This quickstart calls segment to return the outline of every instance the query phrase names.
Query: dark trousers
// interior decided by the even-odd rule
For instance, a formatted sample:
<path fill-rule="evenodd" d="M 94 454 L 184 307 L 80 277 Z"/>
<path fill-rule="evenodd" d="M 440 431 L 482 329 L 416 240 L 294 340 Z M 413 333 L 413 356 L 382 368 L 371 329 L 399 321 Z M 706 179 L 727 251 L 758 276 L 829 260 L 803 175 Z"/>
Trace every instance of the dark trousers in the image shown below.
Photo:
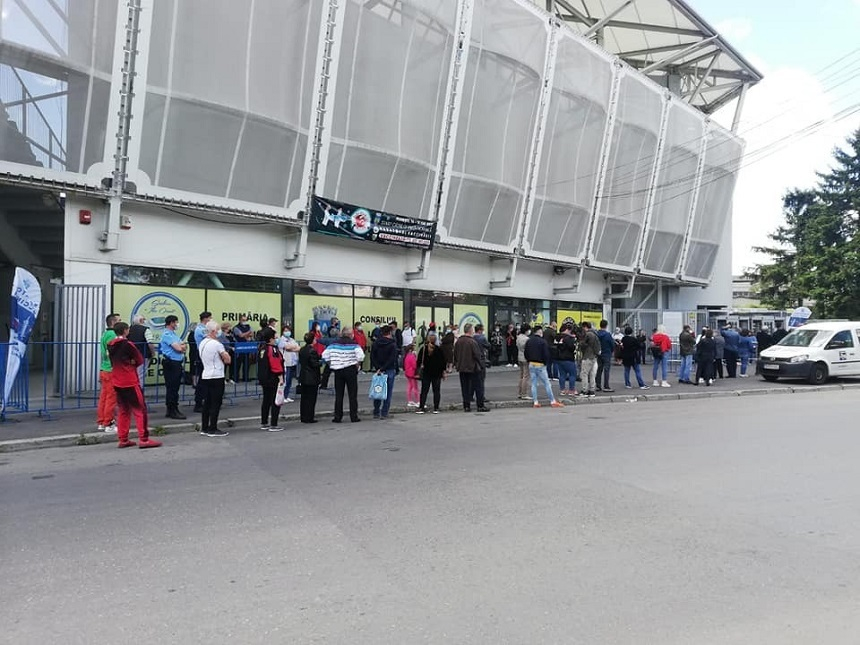
<path fill-rule="evenodd" d="M 318 394 L 319 386 L 315 385 L 300 385 L 298 388 L 301 394 L 300 401 L 300 421 L 306 423 L 314 420 L 316 402 Z"/>
<path fill-rule="evenodd" d="M 358 366 L 351 366 L 335 371 L 334 370 L 335 384 L 335 400 L 334 421 L 340 421 L 343 416 L 343 406 L 344 392 L 346 389 L 349 399 L 349 409 L 350 419 L 353 421 L 358 420 L 357 379 Z"/>
<path fill-rule="evenodd" d="M 193 365 L 193 373 L 196 378 L 195 395 L 195 407 L 201 407 L 204 401 L 206 389 L 205 386 L 201 386 L 202 380 L 203 382 L 202 375 L 203 367 L 202 362 L 198 362 Z"/>
<path fill-rule="evenodd" d="M 713 363 L 713 373 L 721 379 L 724 377 L 723 366 L 723 359 L 715 359 Z"/>
<path fill-rule="evenodd" d="M 327 362 L 324 367 L 321 379 L 321 382 L 319 386 L 320 389 L 328 389 L 330 376 L 332 371 L 330 366 Z"/>
<path fill-rule="evenodd" d="M 179 407 L 179 391 L 182 380 L 183 369 L 181 361 L 176 361 L 166 358 L 162 358 L 162 369 L 164 377 L 166 389 L 166 405 L 168 411 L 177 411 Z"/>
<path fill-rule="evenodd" d="M 248 354 L 233 355 L 233 362 L 231 363 L 232 377 L 233 381 L 248 381 L 250 357 L 251 356 Z"/>
<path fill-rule="evenodd" d="M 278 382 L 271 384 L 262 385 L 261 421 L 261 425 L 266 425 L 277 426 L 280 412 L 280 406 L 275 404 L 275 400 L 278 386 Z"/>
<path fill-rule="evenodd" d="M 726 365 L 726 369 L 728 378 L 736 378 L 738 355 L 738 353 L 727 348 L 724 351 L 724 357 Z"/>
<path fill-rule="evenodd" d="M 225 378 L 218 378 L 216 379 L 200 379 L 198 382 L 198 391 L 203 391 L 203 406 L 202 415 L 201 432 L 205 432 L 209 430 L 217 430 L 218 419 L 223 400 L 225 388 Z"/>
<path fill-rule="evenodd" d="M 461 372 L 459 373 L 464 410 L 470 410 L 472 397 L 474 393 L 478 409 L 484 407 L 484 389 L 480 371 L 476 372 Z"/>
<path fill-rule="evenodd" d="M 433 409 L 438 411 L 441 399 L 441 377 L 437 377 L 435 378 L 423 378 L 421 384 L 420 402 L 419 409 L 424 410 L 426 406 L 426 402 L 429 391 L 432 385 L 433 393 Z"/>
<path fill-rule="evenodd" d="M 602 354 L 597 357 L 597 365 L 596 384 L 597 388 L 609 389 L 609 376 L 612 363 L 612 354 Z"/>
<path fill-rule="evenodd" d="M 702 361 L 700 360 L 696 362 L 697 367 L 695 381 L 697 384 L 701 378 L 707 381 L 714 378 L 715 369 L 715 365 L 721 364 L 718 360 L 711 361 L 709 360 Z"/>
<path fill-rule="evenodd" d="M 508 364 L 513 365 L 517 365 L 518 361 L 518 351 L 516 345 L 512 344 L 507 347 L 507 352 Z"/>

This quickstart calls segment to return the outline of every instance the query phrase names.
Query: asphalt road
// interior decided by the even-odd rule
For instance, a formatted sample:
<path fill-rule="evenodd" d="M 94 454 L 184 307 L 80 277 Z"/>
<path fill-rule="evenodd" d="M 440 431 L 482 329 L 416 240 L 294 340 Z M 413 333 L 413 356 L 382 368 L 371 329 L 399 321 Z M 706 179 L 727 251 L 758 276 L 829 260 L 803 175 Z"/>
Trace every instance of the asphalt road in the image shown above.
<path fill-rule="evenodd" d="M 161 450 L 119 450 L 107 445 L 0 454 L 0 642 L 17 644 L 262 643 L 410 644 L 414 643 L 755 644 L 857 643 L 860 630 L 860 435 L 857 431 L 857 391 L 772 396 L 495 411 L 489 414 L 399 415 L 386 422 L 295 427 L 282 433 L 244 432 L 222 439 L 170 434 Z"/>

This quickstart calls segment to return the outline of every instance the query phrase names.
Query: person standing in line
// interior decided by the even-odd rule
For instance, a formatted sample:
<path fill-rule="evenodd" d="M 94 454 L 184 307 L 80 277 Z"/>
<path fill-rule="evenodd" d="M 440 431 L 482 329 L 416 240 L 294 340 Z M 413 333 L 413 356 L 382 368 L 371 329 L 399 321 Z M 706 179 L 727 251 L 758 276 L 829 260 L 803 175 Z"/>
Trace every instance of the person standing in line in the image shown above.
<path fill-rule="evenodd" d="M 510 367 L 518 367 L 518 361 L 516 343 L 517 335 L 514 324 L 510 323 L 507 327 L 505 334 L 505 341 L 507 362 Z"/>
<path fill-rule="evenodd" d="M 218 339 L 222 344 L 229 355 L 231 368 L 236 359 L 235 352 L 235 339 L 232 333 L 232 325 L 228 322 L 221 322 L 219 330 Z M 233 382 L 230 369 L 225 369 L 225 384 L 232 384 Z"/>
<path fill-rule="evenodd" d="M 766 328 L 761 326 L 756 334 L 757 354 L 759 357 L 761 352 L 770 347 L 774 343 L 771 336 Z"/>
<path fill-rule="evenodd" d="M 147 410 L 138 376 L 138 367 L 146 362 L 139 350 L 128 339 L 129 325 L 123 322 L 117 322 L 114 326 L 115 337 L 108 343 L 108 353 L 112 368 L 112 382 L 119 408 L 117 422 L 118 448 L 125 448 L 137 445 L 140 449 L 161 447 L 161 442 L 149 439 Z M 137 444 L 129 439 L 132 414 L 134 416 L 139 440 Z"/>
<path fill-rule="evenodd" d="M 100 368 L 99 375 L 100 391 L 97 410 L 97 430 L 112 433 L 118 432 L 115 417 L 117 405 L 116 394 L 111 379 L 112 367 L 108 352 L 108 345 L 116 336 L 114 329 L 115 324 L 120 322 L 121 316 L 116 313 L 111 313 L 105 319 L 106 327 L 100 339 Z"/>
<path fill-rule="evenodd" d="M 254 332 L 247 320 L 247 316 L 243 314 L 239 316 L 239 322 L 234 326 L 232 331 L 234 342 L 238 343 L 250 342 L 254 340 Z M 232 380 L 238 382 L 241 380 L 247 382 L 249 379 L 249 370 L 250 354 L 244 353 L 236 360 L 231 364 Z"/>
<path fill-rule="evenodd" d="M 696 361 L 697 365 L 696 382 L 699 385 L 712 385 L 714 380 L 714 368 L 717 363 L 716 356 L 717 347 L 713 330 L 706 328 L 696 347 Z"/>
<path fill-rule="evenodd" d="M 784 328 L 782 320 L 777 320 L 774 322 L 775 330 L 771 336 L 771 340 L 773 345 L 778 344 L 781 340 L 787 336 L 789 332 Z"/>
<path fill-rule="evenodd" d="M 725 341 L 724 354 L 727 376 L 729 378 L 736 378 L 737 374 L 737 364 L 739 353 L 740 336 L 730 322 L 726 327 L 722 329 L 720 333 Z"/>
<path fill-rule="evenodd" d="M 417 414 L 424 414 L 426 410 L 426 402 L 429 391 L 432 385 L 434 401 L 433 413 L 438 415 L 441 398 L 441 381 L 446 378 L 446 362 L 441 349 L 437 344 L 437 335 L 435 331 L 429 331 L 426 337 L 425 342 L 419 350 L 417 357 L 417 363 L 421 378 L 421 394 Z"/>
<path fill-rule="evenodd" d="M 397 349 L 398 361 L 398 365 L 400 365 L 402 360 L 402 351 L 404 346 L 403 341 L 402 330 L 398 327 L 398 323 L 396 320 L 392 320 L 389 325 L 391 329 L 392 338 L 395 342 Z"/>
<path fill-rule="evenodd" d="M 182 381 L 183 367 L 187 345 L 176 333 L 178 318 L 174 315 L 168 315 L 165 319 L 165 330 L 161 337 L 159 349 L 161 354 L 161 364 L 165 382 L 166 392 L 165 398 L 167 410 L 166 417 L 174 419 L 186 419 L 186 416 L 179 411 L 179 391 Z"/>
<path fill-rule="evenodd" d="M 696 342 L 692 329 L 689 325 L 684 325 L 683 329 L 679 336 L 679 347 L 681 360 L 679 366 L 678 383 L 692 384 L 691 376 L 693 356 L 695 352 Z"/>
<path fill-rule="evenodd" d="M 740 360 L 740 378 L 748 378 L 747 370 L 751 359 L 755 358 L 757 348 L 756 337 L 747 329 L 743 329 L 740 335 L 738 349 L 738 353 Z"/>
<path fill-rule="evenodd" d="M 145 384 L 146 371 L 150 360 L 156 355 L 157 350 L 151 330 L 146 324 L 146 317 L 141 314 L 135 314 L 132 319 L 132 323 L 128 333 L 128 340 L 134 344 L 143 357 L 143 361 L 138 367 L 138 374 L 140 387 L 144 390 Z"/>
<path fill-rule="evenodd" d="M 296 374 L 296 370 L 298 362 L 298 353 L 300 348 L 298 344 L 292 336 L 292 330 L 290 325 L 284 325 L 281 336 L 278 340 L 277 345 L 283 357 L 284 367 L 284 403 L 292 403 L 294 400 L 290 397 L 292 386 L 292 382 Z"/>
<path fill-rule="evenodd" d="M 354 338 L 356 342 L 365 354 L 365 357 L 360 368 L 362 372 L 368 372 L 370 369 L 370 353 L 368 350 L 368 340 L 360 321 L 356 321 L 353 326 L 354 334 Z"/>
<path fill-rule="evenodd" d="M 636 336 L 637 341 L 639 344 L 638 350 L 639 354 L 639 365 L 646 365 L 647 361 L 647 348 L 648 340 L 646 335 L 644 331 L 640 329 Z"/>
<path fill-rule="evenodd" d="M 490 365 L 495 367 L 499 365 L 503 347 L 504 345 L 504 338 L 501 329 L 499 325 L 495 325 L 493 332 L 490 339 L 491 344 L 490 359 Z"/>
<path fill-rule="evenodd" d="M 558 354 L 556 345 L 557 331 L 557 322 L 552 321 L 548 327 L 542 331 L 543 335 L 543 339 L 547 344 L 550 354 L 549 362 L 547 365 L 547 372 L 549 380 L 558 380 L 557 368 L 555 364 Z"/>
<path fill-rule="evenodd" d="M 448 373 L 453 372 L 454 356 L 454 347 L 456 340 L 453 328 L 448 327 L 443 336 L 441 342 L 442 350 L 446 360 Z"/>
<path fill-rule="evenodd" d="M 574 396 L 577 394 L 576 385 L 576 360 L 577 342 L 575 337 L 572 332 L 572 324 L 566 323 L 562 325 L 558 346 L 558 357 L 557 366 L 559 370 L 559 379 L 560 395 L 565 396 Z"/>
<path fill-rule="evenodd" d="M 321 377 L 321 365 L 320 356 L 314 346 L 315 337 L 313 331 L 308 331 L 304 337 L 305 344 L 300 350 L 298 356 L 298 385 L 300 392 L 300 423 L 316 423 L 315 414 L 315 408 Z"/>
<path fill-rule="evenodd" d="M 710 329 L 712 338 L 715 344 L 713 378 L 724 379 L 724 374 L 723 364 L 724 358 L 725 340 L 721 334 Z M 708 328 L 703 335 L 707 335 Z"/>
<path fill-rule="evenodd" d="M 414 345 L 416 335 L 409 321 L 405 321 L 404 324 L 401 336 L 402 348 L 405 348 L 411 345 Z"/>
<path fill-rule="evenodd" d="M 463 328 L 463 332 L 454 345 L 453 350 L 453 363 L 459 374 L 464 412 L 471 412 L 471 402 L 473 395 L 476 399 L 478 412 L 489 412 L 485 405 L 483 386 L 481 378 L 481 365 L 482 361 L 480 348 L 474 338 L 474 329 L 472 323 L 466 323 Z"/>
<path fill-rule="evenodd" d="M 258 378 L 263 393 L 261 405 L 261 430 L 272 432 L 280 432 L 283 428 L 279 425 L 280 405 L 275 402 L 278 388 L 284 384 L 285 375 L 284 358 L 277 346 L 275 330 L 267 329 L 261 335 L 261 344 L 257 354 Z"/>
<path fill-rule="evenodd" d="M 517 357 L 517 364 L 519 368 L 518 398 L 524 400 L 530 400 L 530 377 L 528 361 L 525 357 L 525 346 L 528 341 L 531 328 L 528 323 L 524 323 L 520 326 L 518 335 L 516 337 L 515 354 Z"/>
<path fill-rule="evenodd" d="M 333 423 L 342 423 L 344 391 L 348 392 L 350 421 L 354 423 L 362 421 L 358 416 L 357 381 L 358 369 L 364 358 L 364 353 L 354 340 L 352 327 L 344 327 L 336 342 L 328 346 L 323 353 L 322 357 L 335 375 L 335 405 Z"/>
<path fill-rule="evenodd" d="M 373 399 L 373 419 L 388 419 L 393 392 L 395 378 L 399 371 L 398 364 L 399 351 L 393 336 L 396 330 L 391 326 L 387 325 L 382 327 L 382 332 L 380 338 L 374 345 L 372 351 L 373 355 L 371 360 L 377 367 L 377 375 L 385 374 L 387 378 L 387 396 L 384 401 Z"/>
<path fill-rule="evenodd" d="M 231 359 L 230 355 L 219 339 L 220 325 L 210 319 L 205 325 L 206 334 L 198 343 L 198 349 L 201 367 L 200 377 L 198 381 L 198 390 L 203 391 L 200 433 L 210 437 L 226 437 L 229 433 L 218 429 L 217 425 L 225 389 L 225 366 L 230 365 Z"/>
<path fill-rule="evenodd" d="M 475 341 L 478 345 L 481 355 L 480 372 L 481 388 L 483 392 L 486 392 L 485 387 L 487 371 L 490 361 L 491 346 L 489 341 L 484 333 L 484 327 L 481 323 L 474 326 L 474 337 Z M 484 401 L 485 407 L 488 402 L 485 395 Z"/>
<path fill-rule="evenodd" d="M 200 381 L 203 367 L 199 355 L 199 349 L 200 343 L 209 333 L 206 325 L 211 321 L 212 312 L 204 311 L 199 314 L 200 322 L 194 330 L 194 342 L 196 350 L 195 354 L 192 358 L 192 371 L 194 380 L 195 394 L 195 402 L 194 413 L 202 413 L 205 394 L 205 387 L 200 387 Z"/>
<path fill-rule="evenodd" d="M 633 369 L 637 382 L 639 388 L 644 390 L 651 389 L 645 383 L 641 373 L 640 362 L 640 341 L 633 334 L 633 329 L 629 326 L 624 329 L 624 335 L 621 341 L 621 359 L 624 370 L 625 389 L 631 389 L 630 376 L 630 370 Z"/>
<path fill-rule="evenodd" d="M 407 384 L 407 407 L 419 407 L 419 380 L 417 372 L 417 358 L 415 352 L 415 347 L 412 343 L 405 347 L 404 364 L 404 372 Z"/>
<path fill-rule="evenodd" d="M 613 353 L 615 346 L 615 342 L 612 336 L 608 330 L 608 320 L 600 320 L 600 330 L 596 332 L 600 342 L 601 348 L 598 357 L 598 364 L 596 380 L 596 390 L 610 393 L 614 391 L 609 386 L 609 378 L 610 370 L 613 360 Z"/>
<path fill-rule="evenodd" d="M 543 329 L 536 324 L 524 348 L 524 353 L 529 366 L 531 393 L 534 408 L 540 408 L 541 404 L 538 400 L 538 380 L 542 383 L 552 407 L 565 407 L 556 400 L 552 389 L 547 370 L 547 364 L 550 360 L 550 354 L 549 347 L 543 337 Z"/>
<path fill-rule="evenodd" d="M 652 336 L 651 340 L 652 344 L 651 350 L 654 361 L 652 369 L 653 385 L 655 387 L 659 386 L 667 388 L 672 386 L 668 382 L 667 378 L 668 366 L 668 361 L 672 345 L 671 340 L 665 332 L 665 327 L 660 325 L 652 331 Z M 657 377 L 662 371 L 662 383 Z"/>
<path fill-rule="evenodd" d="M 583 338 L 579 346 L 581 351 L 582 359 L 582 386 L 580 395 L 592 398 L 596 396 L 596 385 L 597 359 L 601 351 L 601 345 L 600 340 L 592 328 L 592 324 L 588 321 L 582 322 Z"/>

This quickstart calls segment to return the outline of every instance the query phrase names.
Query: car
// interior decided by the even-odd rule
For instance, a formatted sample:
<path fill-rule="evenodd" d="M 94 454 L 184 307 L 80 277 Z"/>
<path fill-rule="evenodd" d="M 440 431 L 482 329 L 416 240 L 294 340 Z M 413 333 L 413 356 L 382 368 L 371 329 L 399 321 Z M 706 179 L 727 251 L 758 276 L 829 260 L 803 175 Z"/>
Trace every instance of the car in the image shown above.
<path fill-rule="evenodd" d="M 814 384 L 822 384 L 832 377 L 853 376 L 860 376 L 860 322 L 847 321 L 843 322 L 813 322 L 794 329 L 777 344 L 761 352 L 755 371 L 767 381 L 773 382 L 781 378 L 802 379 Z"/>

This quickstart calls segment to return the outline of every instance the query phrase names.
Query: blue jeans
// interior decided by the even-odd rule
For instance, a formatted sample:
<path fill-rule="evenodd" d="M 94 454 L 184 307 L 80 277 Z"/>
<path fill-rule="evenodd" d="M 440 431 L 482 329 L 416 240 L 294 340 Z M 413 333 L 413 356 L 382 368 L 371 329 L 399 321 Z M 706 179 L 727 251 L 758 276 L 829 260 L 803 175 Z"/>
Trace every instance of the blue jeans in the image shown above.
<path fill-rule="evenodd" d="M 295 372 L 295 366 L 285 366 L 285 378 L 284 399 L 289 398 L 291 393 L 292 383 Z"/>
<path fill-rule="evenodd" d="M 540 379 L 551 402 L 556 401 L 552 391 L 552 387 L 548 375 L 547 370 L 545 366 L 536 366 L 529 364 L 529 371 L 531 382 L 531 391 L 533 401 L 537 401 L 538 380 Z"/>
<path fill-rule="evenodd" d="M 740 356 L 741 370 L 741 375 L 746 375 L 748 366 L 751 357 L 742 355 Z"/>
<path fill-rule="evenodd" d="M 640 365 L 637 363 L 632 366 L 624 365 L 624 374 L 625 386 L 629 387 L 631 386 L 630 379 L 630 374 L 631 366 L 634 371 L 637 381 L 640 388 L 645 385 L 641 372 Z"/>
<path fill-rule="evenodd" d="M 576 362 L 571 360 L 559 360 L 554 362 L 558 369 L 559 375 L 559 386 L 561 391 L 574 391 L 576 388 Z M 565 382 L 567 382 L 567 387 L 565 387 Z"/>
<path fill-rule="evenodd" d="M 681 356 L 681 358 L 678 375 L 679 381 L 691 381 L 692 359 L 692 355 Z"/>
<path fill-rule="evenodd" d="M 667 376 L 667 368 L 668 356 L 664 353 L 660 359 L 655 358 L 652 370 L 653 378 L 655 381 L 658 380 L 658 370 L 662 365 L 662 380 L 666 382 Z"/>
<path fill-rule="evenodd" d="M 394 369 L 384 371 L 387 377 L 387 397 L 384 401 L 376 400 L 372 401 L 374 406 L 373 417 L 386 417 L 388 416 L 393 394 L 393 387 L 395 378 L 397 371 Z"/>

